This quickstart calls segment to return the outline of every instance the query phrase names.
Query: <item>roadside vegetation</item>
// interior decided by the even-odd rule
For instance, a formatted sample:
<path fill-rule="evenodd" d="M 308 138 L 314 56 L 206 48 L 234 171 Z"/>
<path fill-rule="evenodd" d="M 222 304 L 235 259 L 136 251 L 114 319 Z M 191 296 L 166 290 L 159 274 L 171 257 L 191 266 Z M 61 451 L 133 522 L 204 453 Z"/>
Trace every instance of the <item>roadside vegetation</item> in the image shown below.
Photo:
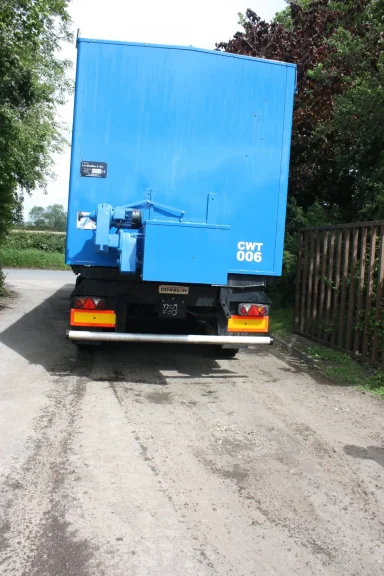
<path fill-rule="evenodd" d="M 337 385 L 342 386 L 355 386 L 365 391 L 369 391 L 384 397 L 384 371 L 359 362 L 347 354 L 318 344 L 312 343 L 307 340 L 295 337 L 293 333 L 293 316 L 294 312 L 293 308 L 286 307 L 282 308 L 272 309 L 271 316 L 271 329 L 273 334 L 300 351 L 309 357 L 311 364 L 319 373 L 328 378 Z"/>
<path fill-rule="evenodd" d="M 67 0 L 3 0 L 0 4 L 0 221 L 0 248 L 4 246 L 7 233 L 14 223 L 20 221 L 23 196 L 38 188 L 45 189 L 52 172 L 52 153 L 61 151 L 66 144 L 63 129 L 57 114 L 57 106 L 65 102 L 72 85 L 66 76 L 70 63 L 59 57 L 62 42 L 72 41 L 71 26 Z M 4 290 L 3 277 L 0 274 L 0 294 Z"/>
<path fill-rule="evenodd" d="M 3 247 L 0 252 L 1 260 L 4 268 L 16 268 L 39 269 L 62 270 L 70 270 L 69 266 L 65 265 L 64 260 L 64 254 L 56 252 L 46 252 L 35 249 L 29 249 L 19 250 L 12 248 Z"/>
<path fill-rule="evenodd" d="M 69 270 L 70 268 L 64 264 L 65 240 L 65 233 L 58 233 L 35 231 L 21 231 L 17 230 L 9 233 L 4 244 L 0 249 L 0 258 L 4 267 L 9 268 L 33 268 L 40 269 Z"/>

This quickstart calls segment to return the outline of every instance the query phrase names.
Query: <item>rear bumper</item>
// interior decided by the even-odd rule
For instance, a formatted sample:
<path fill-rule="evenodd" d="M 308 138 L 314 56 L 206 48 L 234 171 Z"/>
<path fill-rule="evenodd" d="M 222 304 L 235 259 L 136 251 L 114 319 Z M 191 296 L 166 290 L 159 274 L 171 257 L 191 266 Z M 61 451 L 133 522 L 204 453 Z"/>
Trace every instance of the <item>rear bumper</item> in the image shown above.
<path fill-rule="evenodd" d="M 107 342 L 141 342 L 187 344 L 223 345 L 227 346 L 231 345 L 235 347 L 243 345 L 273 345 L 273 338 L 270 336 L 222 336 L 200 335 L 139 334 L 131 333 L 105 332 L 78 330 L 67 330 L 67 337 L 71 340 Z"/>

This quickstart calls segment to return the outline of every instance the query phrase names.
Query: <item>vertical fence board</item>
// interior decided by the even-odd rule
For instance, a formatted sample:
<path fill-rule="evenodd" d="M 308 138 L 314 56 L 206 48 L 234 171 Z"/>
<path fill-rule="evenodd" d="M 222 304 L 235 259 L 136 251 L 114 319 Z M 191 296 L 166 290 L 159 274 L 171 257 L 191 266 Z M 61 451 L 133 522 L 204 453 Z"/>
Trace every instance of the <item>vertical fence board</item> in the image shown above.
<path fill-rule="evenodd" d="M 361 350 L 361 335 L 362 309 L 364 289 L 365 280 L 366 258 L 367 236 L 368 229 L 364 227 L 361 232 L 361 238 L 359 260 L 360 260 L 359 273 L 358 289 L 356 311 L 356 316 L 357 328 L 355 332 L 354 346 L 353 350 L 355 354 L 359 354 Z"/>
<path fill-rule="evenodd" d="M 345 323 L 346 301 L 347 283 L 348 275 L 349 259 L 350 237 L 350 230 L 346 228 L 345 233 L 344 241 L 343 258 L 343 272 L 341 284 L 340 312 L 339 324 L 338 337 L 338 347 L 342 348 L 345 341 L 344 327 Z"/>
<path fill-rule="evenodd" d="M 320 293 L 318 313 L 318 322 L 317 337 L 321 339 L 322 338 L 323 330 L 324 306 L 325 300 L 325 289 L 326 285 L 325 281 L 326 267 L 328 248 L 328 232 L 326 231 L 322 233 L 321 243 L 322 259 L 321 272 Z"/>
<path fill-rule="evenodd" d="M 305 322 L 305 305 L 307 289 L 306 290 L 307 280 L 308 253 L 308 234 L 305 233 L 303 243 L 303 268 L 302 283 L 301 300 L 300 304 L 301 308 L 300 319 L 300 332 L 304 334 Z"/>
<path fill-rule="evenodd" d="M 338 323 L 337 321 L 338 317 L 339 295 L 341 272 L 341 265 L 342 243 L 342 230 L 338 230 L 337 235 L 337 253 L 336 257 L 335 280 L 335 291 L 333 309 L 333 319 L 334 327 L 331 336 L 331 344 L 334 345 L 336 344 L 336 339 L 338 332 Z"/>
<path fill-rule="evenodd" d="M 355 288 L 356 282 L 355 276 L 356 264 L 358 249 L 359 229 L 354 228 L 352 235 L 352 251 L 351 256 L 350 279 L 349 299 L 348 306 L 347 326 L 346 330 L 345 347 L 347 351 L 351 350 L 352 337 L 352 333 L 355 329 L 354 322 L 355 292 Z"/>
<path fill-rule="evenodd" d="M 369 341 L 369 337 L 370 317 L 372 302 L 373 291 L 374 269 L 376 253 L 376 243 L 377 231 L 376 227 L 371 229 L 370 246 L 370 253 L 368 273 L 367 292 L 366 298 L 365 317 L 364 327 L 363 348 L 363 356 L 367 357 L 368 353 Z"/>
<path fill-rule="evenodd" d="M 384 248 L 383 244 L 384 232 L 384 227 L 381 225 L 380 232 L 380 242 L 379 255 L 376 288 L 376 303 L 375 320 L 373 336 L 372 357 L 373 362 L 377 362 L 378 358 L 378 346 L 379 334 L 381 326 L 382 308 L 383 287 L 384 267 Z"/>
<path fill-rule="evenodd" d="M 311 319 L 311 315 L 313 295 L 313 280 L 314 258 L 314 246 L 315 234 L 314 232 L 310 234 L 309 266 L 309 274 L 308 279 L 307 298 L 306 313 L 305 324 L 305 330 L 307 334 L 311 334 L 311 328 L 312 324 Z"/>
<path fill-rule="evenodd" d="M 327 278 L 326 299 L 326 311 L 325 326 L 325 330 L 324 339 L 328 342 L 330 338 L 330 328 L 331 314 L 333 291 L 334 264 L 335 248 L 335 233 L 331 231 L 330 235 L 328 256 L 329 262 Z"/>
<path fill-rule="evenodd" d="M 304 232 L 299 232 L 299 245 L 298 250 L 297 269 L 296 280 L 295 299 L 294 326 L 295 330 L 299 330 L 300 324 L 300 301 L 301 297 L 302 277 L 303 271 L 302 262 L 303 242 L 304 236 Z"/>
<path fill-rule="evenodd" d="M 312 307 L 311 328 L 310 332 L 312 336 L 316 336 L 318 331 L 317 324 L 317 311 L 318 299 L 319 277 L 320 255 L 321 248 L 320 239 L 320 233 L 316 231 L 315 235 L 314 252 L 315 250 L 314 261 L 314 269 L 313 290 Z"/>

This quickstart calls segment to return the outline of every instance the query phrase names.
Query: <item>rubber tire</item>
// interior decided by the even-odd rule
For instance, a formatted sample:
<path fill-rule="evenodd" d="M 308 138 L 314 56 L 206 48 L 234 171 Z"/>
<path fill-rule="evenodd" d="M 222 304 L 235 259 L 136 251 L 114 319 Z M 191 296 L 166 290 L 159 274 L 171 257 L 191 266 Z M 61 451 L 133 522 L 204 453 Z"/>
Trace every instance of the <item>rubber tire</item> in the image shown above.
<path fill-rule="evenodd" d="M 98 342 L 87 342 L 77 341 L 73 341 L 73 343 L 79 351 L 91 351 L 98 347 L 102 343 Z"/>
<path fill-rule="evenodd" d="M 237 354 L 239 352 L 239 348 L 226 348 L 220 347 L 220 355 L 222 358 L 229 359 L 234 358 Z"/>

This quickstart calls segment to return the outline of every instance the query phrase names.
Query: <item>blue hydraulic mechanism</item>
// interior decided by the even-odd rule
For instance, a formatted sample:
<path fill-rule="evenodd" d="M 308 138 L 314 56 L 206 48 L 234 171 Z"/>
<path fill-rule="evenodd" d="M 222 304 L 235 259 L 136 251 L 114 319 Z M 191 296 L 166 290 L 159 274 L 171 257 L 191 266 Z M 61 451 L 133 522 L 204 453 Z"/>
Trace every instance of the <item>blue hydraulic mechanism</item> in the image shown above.
<path fill-rule="evenodd" d="M 143 225 L 143 214 L 139 207 L 150 209 L 152 208 L 166 214 L 177 217 L 181 223 L 185 213 L 183 210 L 177 209 L 157 203 L 149 199 L 135 203 L 114 208 L 109 204 L 99 204 L 95 212 L 88 215 L 89 219 L 95 222 L 96 226 L 94 237 L 94 243 L 97 252 L 104 253 L 108 253 L 110 248 L 116 249 L 119 255 L 118 262 L 122 273 L 128 273 L 135 274 L 138 266 L 138 261 L 142 259 L 142 254 L 138 254 L 138 245 L 143 246 L 143 242 L 138 242 L 144 235 L 138 231 Z M 132 233 L 127 231 L 132 229 Z M 113 233 L 110 232 L 114 229 Z"/>
<path fill-rule="evenodd" d="M 116 249 L 119 255 L 118 260 L 121 272 L 134 274 L 137 269 L 137 244 L 138 232 L 129 233 L 127 230 L 139 230 L 142 226 L 142 213 L 140 210 L 123 206 L 114 208 L 108 204 L 98 204 L 96 212 L 89 214 L 88 218 L 96 223 L 96 227 L 94 236 L 94 240 L 96 251 L 102 253 L 108 253 L 110 249 Z M 115 233 L 111 233 L 111 229 L 115 229 Z"/>

